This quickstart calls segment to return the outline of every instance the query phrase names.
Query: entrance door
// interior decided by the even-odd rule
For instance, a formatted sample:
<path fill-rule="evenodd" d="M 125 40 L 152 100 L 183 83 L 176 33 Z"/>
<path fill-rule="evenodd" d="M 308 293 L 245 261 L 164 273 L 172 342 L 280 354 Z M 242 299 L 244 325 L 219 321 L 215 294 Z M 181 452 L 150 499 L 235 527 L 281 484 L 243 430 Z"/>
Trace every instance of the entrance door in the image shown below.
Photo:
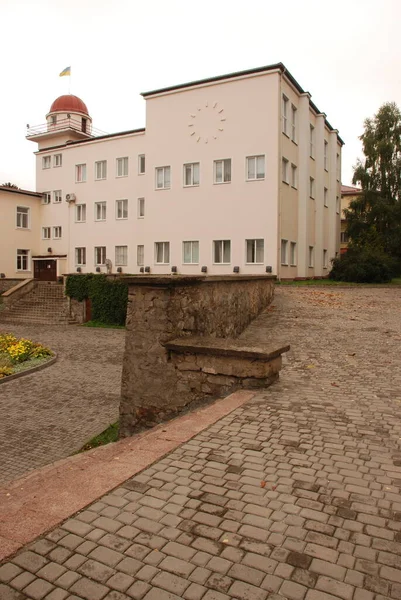
<path fill-rule="evenodd" d="M 43 281 L 57 281 L 57 261 L 53 259 L 49 260 L 34 260 L 34 278 Z"/>

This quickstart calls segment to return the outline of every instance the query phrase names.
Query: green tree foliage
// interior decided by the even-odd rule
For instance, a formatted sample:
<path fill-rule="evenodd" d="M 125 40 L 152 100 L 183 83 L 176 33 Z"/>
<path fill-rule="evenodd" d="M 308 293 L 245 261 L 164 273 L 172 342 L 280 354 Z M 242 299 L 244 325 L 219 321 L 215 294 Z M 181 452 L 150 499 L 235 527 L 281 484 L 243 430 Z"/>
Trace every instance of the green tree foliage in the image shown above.
<path fill-rule="evenodd" d="M 125 325 L 128 296 L 128 287 L 125 282 L 117 280 L 109 280 L 106 275 L 101 275 L 90 274 L 86 275 L 68 275 L 66 283 L 66 295 L 80 301 L 90 298 L 92 305 L 92 319 L 103 323 L 121 325 Z"/>
<path fill-rule="evenodd" d="M 375 247 L 363 246 L 351 246 L 348 250 L 346 254 L 332 261 L 332 269 L 330 273 L 330 279 L 341 281 L 360 283 L 384 283 L 388 282 L 392 279 L 394 270 L 393 260 L 381 250 Z"/>

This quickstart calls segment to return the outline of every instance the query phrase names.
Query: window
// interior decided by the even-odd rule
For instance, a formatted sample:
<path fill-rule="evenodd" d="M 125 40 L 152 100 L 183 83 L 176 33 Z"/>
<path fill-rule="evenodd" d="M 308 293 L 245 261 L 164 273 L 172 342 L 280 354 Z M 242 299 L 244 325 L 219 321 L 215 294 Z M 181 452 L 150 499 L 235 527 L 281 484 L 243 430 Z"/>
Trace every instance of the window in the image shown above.
<path fill-rule="evenodd" d="M 289 161 L 285 158 L 283 156 L 282 161 L 282 181 L 287 184 L 289 184 L 288 173 L 288 167 Z"/>
<path fill-rule="evenodd" d="M 100 202 L 96 202 L 95 205 L 95 220 L 98 221 L 105 221 L 106 219 L 106 203 L 107 202 L 104 201 Z"/>
<path fill-rule="evenodd" d="M 137 245 L 137 265 L 140 266 L 144 266 L 144 245 Z"/>
<path fill-rule="evenodd" d="M 291 164 L 291 186 L 295 189 L 297 189 L 297 166 L 293 164 Z"/>
<path fill-rule="evenodd" d="M 57 123 L 57 115 L 52 115 L 51 118 L 51 124 L 54 125 Z"/>
<path fill-rule="evenodd" d="M 324 141 L 324 168 L 327 172 L 328 170 L 328 143 L 325 139 Z"/>
<path fill-rule="evenodd" d="M 324 191 L 324 206 L 327 207 L 328 207 L 328 190 L 325 186 Z"/>
<path fill-rule="evenodd" d="M 86 265 L 86 248 L 84 247 L 79 247 L 75 248 L 75 262 L 77 266 L 82 266 Z"/>
<path fill-rule="evenodd" d="M 17 249 L 17 271 L 28 271 L 29 269 L 29 253 L 30 251 L 26 249 Z"/>
<path fill-rule="evenodd" d="M 145 198 L 138 198 L 138 203 L 137 208 L 138 218 L 144 218 L 145 214 Z"/>
<path fill-rule="evenodd" d="M 42 193 L 42 203 L 45 204 L 50 204 L 51 200 L 51 192 L 49 191 L 47 191 Z"/>
<path fill-rule="evenodd" d="M 341 177 L 341 167 L 340 154 L 337 154 L 336 157 L 336 175 L 337 181 L 340 181 Z"/>
<path fill-rule="evenodd" d="M 288 241 L 283 239 L 281 241 L 281 264 L 284 265 L 288 265 L 288 258 L 287 254 L 288 250 Z"/>
<path fill-rule="evenodd" d="M 57 190 L 53 191 L 53 202 L 56 203 L 61 203 L 62 201 L 62 191 L 60 190 Z"/>
<path fill-rule="evenodd" d="M 292 266 L 296 266 L 296 243 L 294 242 L 290 242 L 290 265 Z"/>
<path fill-rule="evenodd" d="M 53 167 L 61 167 L 62 165 L 62 154 L 55 154 L 53 157 Z"/>
<path fill-rule="evenodd" d="M 297 125 L 297 108 L 293 105 L 291 105 L 291 140 L 296 143 Z"/>
<path fill-rule="evenodd" d="M 145 174 L 145 156 L 146 155 L 142 154 L 138 156 L 138 174 Z"/>
<path fill-rule="evenodd" d="M 214 183 L 231 183 L 231 159 L 224 159 L 222 160 L 218 160 L 214 161 Z"/>
<path fill-rule="evenodd" d="M 116 246 L 115 249 L 115 265 L 118 266 L 127 266 L 128 258 L 128 247 L 126 246 Z"/>
<path fill-rule="evenodd" d="M 282 121 L 283 119 L 282 126 L 282 132 L 286 135 L 288 135 L 288 106 L 289 102 L 288 98 L 284 95 L 282 97 Z"/>
<path fill-rule="evenodd" d="M 42 157 L 42 169 L 47 169 L 51 168 L 51 156 L 46 156 Z"/>
<path fill-rule="evenodd" d="M 310 125 L 310 157 L 313 158 L 314 158 L 315 134 L 315 130 L 313 126 L 314 125 Z"/>
<path fill-rule="evenodd" d="M 121 200 L 116 200 L 116 219 L 127 219 L 128 217 L 128 201 L 127 199 L 123 199 Z"/>
<path fill-rule="evenodd" d="M 340 200 L 339 196 L 336 196 L 336 213 L 339 214 L 340 212 Z"/>
<path fill-rule="evenodd" d="M 85 222 L 86 220 L 86 204 L 77 204 L 75 208 L 75 221 L 78 222 Z"/>
<path fill-rule="evenodd" d="M 169 189 L 170 187 L 170 166 L 166 166 L 164 167 L 160 167 L 156 168 L 156 189 Z"/>
<path fill-rule="evenodd" d="M 326 269 L 328 268 L 328 258 L 327 249 L 324 249 L 323 252 L 323 268 Z"/>
<path fill-rule="evenodd" d="M 51 235 L 51 228 L 49 227 L 42 227 L 42 239 L 47 240 L 45 239 L 50 239 Z"/>
<path fill-rule="evenodd" d="M 183 241 L 183 264 L 199 264 L 199 241 Z"/>
<path fill-rule="evenodd" d="M 260 155 L 258 156 L 251 156 L 246 158 L 247 164 L 247 179 L 248 181 L 252 180 L 263 179 L 265 178 L 265 155 Z"/>
<path fill-rule="evenodd" d="M 104 266 L 106 261 L 106 247 L 95 247 L 95 265 L 98 266 Z"/>
<path fill-rule="evenodd" d="M 348 243 L 349 241 L 349 236 L 347 232 L 343 231 L 342 233 L 341 231 L 341 243 Z"/>
<path fill-rule="evenodd" d="M 76 168 L 76 182 L 86 182 L 86 164 L 77 164 L 75 170 Z"/>
<path fill-rule="evenodd" d="M 119 177 L 127 177 L 128 175 L 128 157 L 125 157 L 121 158 L 117 158 L 116 165 L 116 176 Z"/>
<path fill-rule="evenodd" d="M 215 264 L 229 264 L 231 260 L 231 240 L 214 240 L 213 243 L 214 254 L 213 255 L 213 260 Z"/>
<path fill-rule="evenodd" d="M 21 228 L 28 229 L 29 227 L 29 213 L 30 209 L 26 207 L 18 206 L 17 205 L 16 214 L 16 226 L 17 228 Z"/>
<path fill-rule="evenodd" d="M 195 186 L 199 186 L 199 163 L 190 163 L 184 165 L 184 187 Z"/>
<path fill-rule="evenodd" d="M 62 227 L 60 226 L 56 226 L 54 227 L 53 228 L 53 239 L 61 239 L 62 237 Z"/>
<path fill-rule="evenodd" d="M 314 199 L 315 197 L 315 181 L 313 177 L 310 177 L 310 181 L 309 192 L 310 198 Z"/>
<path fill-rule="evenodd" d="M 155 262 L 158 264 L 168 264 L 170 260 L 170 243 L 168 242 L 156 242 L 155 245 Z"/>
<path fill-rule="evenodd" d="M 263 264 L 264 260 L 264 239 L 246 239 L 246 262 L 249 264 Z"/>
<path fill-rule="evenodd" d="M 314 265 L 314 248 L 313 246 L 309 246 L 309 265 L 308 265 L 311 269 Z"/>
<path fill-rule="evenodd" d="M 107 177 L 107 162 L 108 161 L 104 160 L 103 161 L 99 161 L 95 162 L 95 180 L 105 180 Z"/>

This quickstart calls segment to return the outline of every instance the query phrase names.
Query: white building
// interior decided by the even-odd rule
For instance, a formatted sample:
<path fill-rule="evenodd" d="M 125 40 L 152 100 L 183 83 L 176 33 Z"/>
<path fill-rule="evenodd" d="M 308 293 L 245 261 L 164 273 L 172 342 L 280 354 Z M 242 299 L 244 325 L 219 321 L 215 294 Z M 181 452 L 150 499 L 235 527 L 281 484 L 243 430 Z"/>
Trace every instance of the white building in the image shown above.
<path fill-rule="evenodd" d="M 147 104 L 145 128 L 108 135 L 97 135 L 85 104 L 75 96 L 62 96 L 52 104 L 44 125 L 28 129 L 27 138 L 38 143 L 36 155 L 37 191 L 43 194 L 37 243 L 30 248 L 27 272 L 19 270 L 19 276 L 53 277 L 49 273 L 106 272 L 106 260 L 112 272 L 139 273 L 142 268 L 156 274 L 178 273 L 199 274 L 205 266 L 209 274 L 272 272 L 282 278 L 326 276 L 328 272 L 329 261 L 340 249 L 340 176 L 342 139 L 282 63 L 143 93 Z M 41 260 L 41 268 L 31 266 Z"/>

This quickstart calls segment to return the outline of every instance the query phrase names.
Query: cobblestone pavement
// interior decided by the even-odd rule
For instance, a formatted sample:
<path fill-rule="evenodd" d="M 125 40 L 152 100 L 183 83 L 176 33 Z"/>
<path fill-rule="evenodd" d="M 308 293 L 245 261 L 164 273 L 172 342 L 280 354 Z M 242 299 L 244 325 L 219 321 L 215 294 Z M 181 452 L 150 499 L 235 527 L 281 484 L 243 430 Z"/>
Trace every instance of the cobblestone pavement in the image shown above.
<path fill-rule="evenodd" d="M 54 600 L 179 600 L 385 600 L 401 598 L 401 439 L 400 378 L 401 305 L 398 289 L 348 289 L 332 291 L 283 287 L 278 290 L 273 306 L 242 336 L 252 342 L 281 338 L 293 344 L 279 383 L 257 394 L 251 402 L 232 413 L 76 515 L 0 567 L 0 599 L 5 600 L 39 599 Z"/>
<path fill-rule="evenodd" d="M 53 326 L 11 326 L 7 324 L 4 329 L 17 335 L 39 341 L 57 351 L 58 360 L 55 364 L 39 372 L 0 385 L 0 486 L 32 470 L 69 455 L 76 451 L 89 439 L 117 420 L 120 391 L 121 365 L 124 346 L 124 330 Z"/>

